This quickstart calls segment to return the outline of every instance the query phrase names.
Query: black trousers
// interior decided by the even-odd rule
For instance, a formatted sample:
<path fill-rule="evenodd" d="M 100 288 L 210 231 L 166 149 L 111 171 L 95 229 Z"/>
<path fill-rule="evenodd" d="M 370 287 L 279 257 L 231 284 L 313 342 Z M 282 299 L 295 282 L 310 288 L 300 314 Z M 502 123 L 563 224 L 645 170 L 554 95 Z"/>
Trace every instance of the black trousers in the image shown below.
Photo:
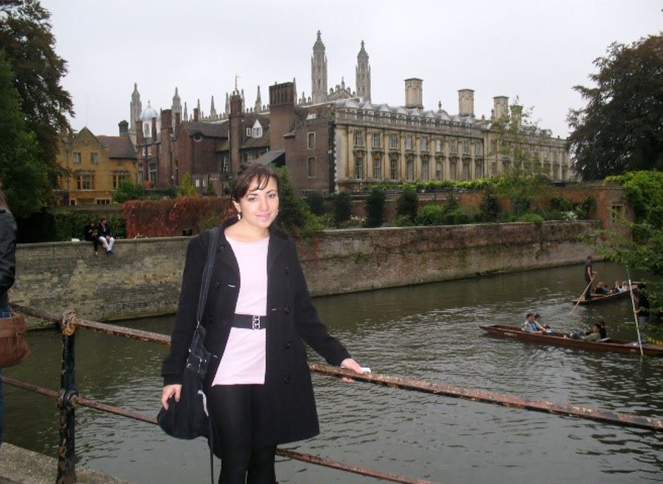
<path fill-rule="evenodd" d="M 266 427 L 264 413 L 260 410 L 265 402 L 263 385 L 218 385 L 210 388 L 208 395 L 209 411 L 215 430 L 215 438 L 219 446 L 221 458 L 221 471 L 218 484 L 275 484 L 275 445 L 265 445 L 262 441 L 261 435 Z"/>

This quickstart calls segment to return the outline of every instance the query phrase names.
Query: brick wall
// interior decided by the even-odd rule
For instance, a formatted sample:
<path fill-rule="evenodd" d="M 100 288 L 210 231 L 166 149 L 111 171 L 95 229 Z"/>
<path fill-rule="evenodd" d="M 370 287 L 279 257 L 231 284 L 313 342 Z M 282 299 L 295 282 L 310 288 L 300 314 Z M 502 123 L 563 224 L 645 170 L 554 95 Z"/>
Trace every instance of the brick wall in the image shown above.
<path fill-rule="evenodd" d="M 549 222 L 542 225 L 526 224 L 474 225 L 327 231 L 313 239 L 299 242 L 299 252 L 312 295 L 335 294 L 469 277 L 477 275 L 533 269 L 581 262 L 592 251 L 579 239 L 601 226 L 596 222 Z M 116 242 L 115 256 L 94 256 L 91 243 L 52 243 L 19 245 L 17 252 L 17 281 L 9 296 L 12 302 L 58 313 L 68 308 L 75 308 L 81 316 L 95 320 L 114 320 L 174 313 L 177 304 L 188 237 L 122 240 Z"/>

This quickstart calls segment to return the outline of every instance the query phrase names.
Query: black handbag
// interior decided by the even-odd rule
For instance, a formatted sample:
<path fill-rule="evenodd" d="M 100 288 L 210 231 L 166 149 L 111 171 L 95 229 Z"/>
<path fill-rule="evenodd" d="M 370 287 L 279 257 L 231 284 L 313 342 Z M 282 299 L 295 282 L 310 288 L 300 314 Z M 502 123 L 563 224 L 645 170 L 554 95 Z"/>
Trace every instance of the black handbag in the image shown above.
<path fill-rule="evenodd" d="M 197 312 L 197 326 L 193 335 L 185 368 L 183 374 L 182 388 L 179 401 L 175 401 L 172 395 L 168 401 L 168 409 L 161 408 L 157 416 L 157 420 L 162 430 L 172 437 L 189 440 L 199 437 L 212 438 L 211 424 L 207 408 L 206 396 L 203 390 L 203 383 L 212 355 L 204 346 L 205 329 L 200 322 L 206 301 L 219 237 L 219 227 L 215 227 L 211 232 L 210 243 L 208 247 L 207 262 L 203 271 L 202 282 Z"/>

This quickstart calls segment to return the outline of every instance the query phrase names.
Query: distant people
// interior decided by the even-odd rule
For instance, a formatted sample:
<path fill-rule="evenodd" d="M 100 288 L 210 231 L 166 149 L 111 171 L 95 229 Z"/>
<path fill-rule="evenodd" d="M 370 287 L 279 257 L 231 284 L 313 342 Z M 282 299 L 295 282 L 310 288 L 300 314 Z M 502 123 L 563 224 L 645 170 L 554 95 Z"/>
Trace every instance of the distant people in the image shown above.
<path fill-rule="evenodd" d="M 17 227 L 15 220 L 7 205 L 0 182 L 0 318 L 11 317 L 11 312 L 7 293 L 14 283 L 15 277 L 16 257 L 15 259 Z M 2 385 L 2 381 L 0 378 L 0 446 L 2 443 L 3 430 L 4 422 L 4 405 Z"/>
<path fill-rule="evenodd" d="M 638 326 L 640 330 L 644 329 L 649 318 L 650 306 L 647 295 L 646 289 L 646 285 L 643 283 L 638 283 L 637 288 L 635 292 L 635 296 L 637 297 L 637 308 L 635 312 L 638 322 Z"/>
<path fill-rule="evenodd" d="M 104 216 L 101 220 L 99 225 L 97 229 L 98 233 L 98 239 L 106 251 L 106 255 L 113 255 L 113 246 L 115 241 L 111 227 L 107 224 L 107 220 Z"/>
<path fill-rule="evenodd" d="M 598 283 L 596 288 L 595 289 L 595 294 L 600 295 L 608 295 L 609 291 L 605 283 L 601 281 L 601 282 Z"/>
<path fill-rule="evenodd" d="M 592 281 L 594 274 L 592 267 L 592 259 L 591 255 L 588 255 L 584 267 L 584 274 L 585 286 L 589 285 Z M 590 301 L 591 297 L 591 286 L 585 292 L 585 299 Z"/>
<path fill-rule="evenodd" d="M 538 313 L 534 315 L 534 321 L 536 325 L 538 330 L 546 334 L 551 334 L 552 332 L 547 324 L 542 324 L 541 321 L 541 317 Z"/>
<path fill-rule="evenodd" d="M 98 248 L 100 241 L 99 242 L 98 231 L 97 227 L 94 222 L 95 221 L 90 221 L 88 225 L 85 226 L 84 231 L 84 239 L 93 243 L 94 252 L 95 256 L 98 256 Z"/>
<path fill-rule="evenodd" d="M 535 315 L 532 313 L 528 313 L 526 316 L 526 320 L 522 327 L 523 331 L 531 333 L 545 333 L 545 329 L 538 324 L 534 318 Z"/>

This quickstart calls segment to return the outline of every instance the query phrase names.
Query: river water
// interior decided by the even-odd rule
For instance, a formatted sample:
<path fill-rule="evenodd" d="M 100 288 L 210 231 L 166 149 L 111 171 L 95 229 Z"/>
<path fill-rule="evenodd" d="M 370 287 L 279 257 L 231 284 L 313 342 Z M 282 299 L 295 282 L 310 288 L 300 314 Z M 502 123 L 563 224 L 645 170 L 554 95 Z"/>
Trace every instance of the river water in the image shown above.
<path fill-rule="evenodd" d="M 559 330 L 583 329 L 598 317 L 606 318 L 609 335 L 623 339 L 636 338 L 628 299 L 590 308 L 579 307 L 571 317 L 572 299 L 583 290 L 582 266 L 543 270 L 315 299 L 315 304 L 333 334 L 340 338 L 359 362 L 380 373 L 517 396 L 663 418 L 663 360 L 542 346 L 486 336 L 478 327 L 479 323 L 520 324 L 528 311 L 539 312 L 546 323 Z M 333 378 L 313 375 L 322 431 L 320 437 L 285 447 L 369 468 L 451 484 L 470 483 L 621 483 L 663 482 L 663 434 L 589 421 L 356 383 L 347 385 Z M 157 427 L 84 408 L 77 409 L 77 438 L 78 463 L 140 484 L 210 482 L 205 441 L 185 442 L 167 438 Z M 77 387 L 82 396 L 154 416 L 158 410 L 161 381 L 158 375 L 166 347 L 79 330 L 76 343 Z M 55 457 L 58 439 L 58 410 L 53 400 L 5 385 L 6 415 L 5 441 Z M 5 370 L 2 374 L 54 389 L 58 389 L 61 346 L 58 332 L 42 331 L 28 335 L 34 356 L 18 367 Z M 369 483 L 377 480 L 278 458 L 277 476 L 280 483 Z M 165 317 L 125 322 L 127 326 L 169 334 L 174 318 Z M 595 264 L 600 278 L 611 284 L 625 276 L 623 268 L 613 264 Z"/>

